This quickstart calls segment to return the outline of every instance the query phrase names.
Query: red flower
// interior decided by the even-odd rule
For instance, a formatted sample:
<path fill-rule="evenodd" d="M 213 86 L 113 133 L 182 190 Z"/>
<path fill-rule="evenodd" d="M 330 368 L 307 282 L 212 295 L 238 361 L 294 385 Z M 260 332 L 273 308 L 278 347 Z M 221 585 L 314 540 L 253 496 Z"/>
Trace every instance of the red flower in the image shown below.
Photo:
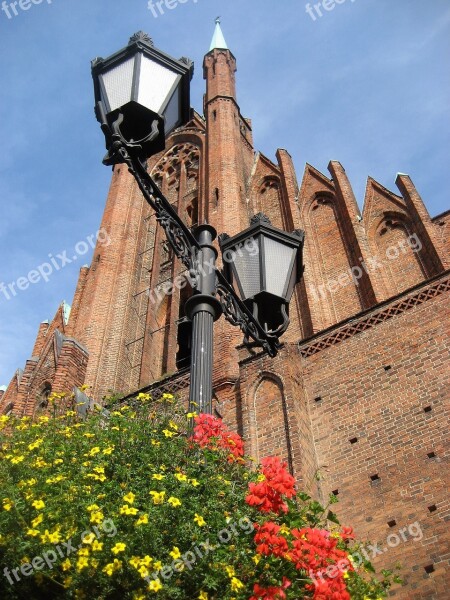
<path fill-rule="evenodd" d="M 286 597 L 284 590 L 288 588 L 292 583 L 285 577 L 283 577 L 282 586 L 273 586 L 266 588 L 261 587 L 258 583 L 254 585 L 254 595 L 248 600 L 284 600 Z"/>
<path fill-rule="evenodd" d="M 343 526 L 342 529 L 341 534 L 341 538 L 345 541 L 347 541 L 355 539 L 355 537 L 354 532 L 352 527 Z"/>
<path fill-rule="evenodd" d="M 272 522 L 267 522 L 262 525 L 255 524 L 255 528 L 257 532 L 254 538 L 254 540 L 257 545 L 256 550 L 258 554 L 269 556 L 270 555 L 281 557 L 285 556 L 288 550 L 288 543 L 284 537 L 278 535 L 280 528 L 280 526 Z"/>
<path fill-rule="evenodd" d="M 194 420 L 195 422 L 194 433 L 190 440 L 195 442 L 201 447 L 207 447 L 211 449 L 222 449 L 229 452 L 229 462 L 242 459 L 244 452 L 244 445 L 241 437 L 237 434 L 228 430 L 222 421 L 212 415 L 206 414 L 200 414 Z"/>
<path fill-rule="evenodd" d="M 324 577 L 323 579 L 313 584 L 308 584 L 305 588 L 311 591 L 314 590 L 313 600 L 350 600 L 350 596 L 341 577 L 334 579 Z"/>
<path fill-rule="evenodd" d="M 288 497 L 293 497 L 296 493 L 294 488 L 295 480 L 286 470 L 286 463 L 282 463 L 278 457 L 269 457 L 262 460 L 262 473 L 264 476 L 264 480 L 258 483 L 249 483 L 249 493 L 246 498 L 247 504 L 257 507 L 260 512 L 268 513 L 272 512 L 276 513 L 287 512 L 288 508 L 283 500 L 283 496 Z"/>

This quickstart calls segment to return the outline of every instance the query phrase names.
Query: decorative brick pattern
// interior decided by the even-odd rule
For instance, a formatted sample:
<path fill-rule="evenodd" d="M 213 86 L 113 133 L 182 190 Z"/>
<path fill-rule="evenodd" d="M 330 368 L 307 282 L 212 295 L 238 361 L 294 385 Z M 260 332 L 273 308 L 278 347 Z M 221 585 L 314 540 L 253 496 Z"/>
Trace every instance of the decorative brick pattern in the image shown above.
<path fill-rule="evenodd" d="M 403 299 L 388 305 L 385 309 L 372 311 L 369 316 L 362 317 L 358 320 L 354 320 L 345 326 L 332 328 L 337 330 L 330 333 L 317 335 L 313 342 L 302 342 L 299 344 L 301 356 L 306 357 L 314 354 L 333 345 L 339 344 L 343 341 L 371 328 L 424 302 L 450 290 L 450 278 L 447 272 L 444 279 L 425 289 Z"/>

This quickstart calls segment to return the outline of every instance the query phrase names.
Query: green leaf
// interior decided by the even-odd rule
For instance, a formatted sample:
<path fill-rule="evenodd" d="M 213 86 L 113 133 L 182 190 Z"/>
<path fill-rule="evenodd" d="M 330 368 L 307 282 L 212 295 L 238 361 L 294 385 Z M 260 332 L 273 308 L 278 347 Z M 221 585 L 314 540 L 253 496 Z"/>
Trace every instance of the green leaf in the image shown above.
<path fill-rule="evenodd" d="M 328 510 L 327 519 L 328 520 L 336 524 L 340 524 L 340 522 L 337 516 L 334 512 Z"/>

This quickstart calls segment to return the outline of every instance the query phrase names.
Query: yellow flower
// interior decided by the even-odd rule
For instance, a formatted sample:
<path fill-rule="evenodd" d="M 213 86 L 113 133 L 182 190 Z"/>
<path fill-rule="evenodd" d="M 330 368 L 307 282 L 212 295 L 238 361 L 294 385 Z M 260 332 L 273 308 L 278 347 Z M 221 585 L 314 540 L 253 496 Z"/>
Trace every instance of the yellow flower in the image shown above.
<path fill-rule="evenodd" d="M 41 512 L 36 518 L 31 521 L 31 524 L 34 526 L 32 527 L 36 527 L 41 524 L 44 519 L 44 516 Z"/>
<path fill-rule="evenodd" d="M 134 494 L 131 492 L 128 493 L 128 494 L 123 497 L 123 500 L 128 503 L 131 504 L 133 504 L 135 499 L 135 494 Z"/>
<path fill-rule="evenodd" d="M 169 421 L 169 427 L 174 430 L 177 431 L 178 431 L 178 425 L 174 422 L 172 421 L 173 420 Z"/>
<path fill-rule="evenodd" d="M 131 515 L 135 515 L 139 512 L 137 508 L 133 507 L 131 507 L 128 505 L 123 505 L 119 510 L 120 514 Z"/>
<path fill-rule="evenodd" d="M 151 581 L 149 585 L 149 590 L 156 592 L 158 592 L 163 587 L 159 579 L 154 579 L 156 580 Z"/>
<path fill-rule="evenodd" d="M 96 511 L 97 512 L 92 512 L 90 520 L 91 523 L 94 523 L 99 524 L 103 522 L 104 518 L 104 516 L 102 512 Z"/>
<path fill-rule="evenodd" d="M 151 400 L 151 398 L 150 394 L 144 393 L 143 394 L 142 392 L 138 394 L 137 399 L 143 401 L 147 401 Z"/>
<path fill-rule="evenodd" d="M 87 511 L 90 512 L 94 511 L 99 510 L 100 507 L 96 504 L 93 504 L 87 507 L 86 508 Z"/>
<path fill-rule="evenodd" d="M 206 523 L 202 516 L 201 516 L 196 513 L 194 519 L 195 522 L 201 527 L 205 525 L 206 525 Z"/>
<path fill-rule="evenodd" d="M 103 573 L 104 571 L 108 576 L 112 576 L 113 573 L 118 570 L 122 567 L 122 561 L 118 560 L 119 559 L 114 559 L 114 561 L 115 562 L 107 564 L 103 569 Z"/>
<path fill-rule="evenodd" d="M 134 568 L 138 569 L 141 562 L 139 557 L 135 556 L 133 556 L 129 561 L 129 562 Z"/>
<path fill-rule="evenodd" d="M 26 458 L 22 455 L 20 455 L 13 458 L 12 458 L 10 462 L 13 464 L 18 464 L 24 460 Z"/>
<path fill-rule="evenodd" d="M 51 533 L 50 533 L 48 529 L 46 529 L 44 535 L 41 535 L 41 539 L 42 543 L 50 542 L 51 543 L 57 543 L 61 540 L 61 536 L 59 532 L 56 530 L 55 532 Z"/>
<path fill-rule="evenodd" d="M 99 475 L 95 473 L 88 473 L 86 476 L 94 479 L 98 481 L 104 482 L 106 480 L 106 476 L 102 474 L 100 475 Z"/>
<path fill-rule="evenodd" d="M 148 515 L 146 514 L 142 514 L 138 519 L 135 524 L 137 526 L 148 524 Z"/>
<path fill-rule="evenodd" d="M 88 567 L 89 565 L 89 563 L 88 558 L 84 557 L 80 557 L 77 561 L 76 566 L 78 571 L 80 571 L 84 568 Z"/>
<path fill-rule="evenodd" d="M 155 571 L 160 571 L 163 567 L 162 563 L 161 561 L 157 561 L 154 563 L 154 567 Z"/>
<path fill-rule="evenodd" d="M 194 411 L 195 412 L 189 412 L 187 413 L 187 417 L 188 419 L 195 418 L 198 416 L 198 413 Z"/>
<path fill-rule="evenodd" d="M 6 498 L 4 499 L 3 500 L 3 509 L 6 511 L 10 511 L 11 509 L 14 505 L 12 501 L 10 499 Z"/>
<path fill-rule="evenodd" d="M 133 595 L 133 600 L 146 600 L 147 596 L 145 594 L 137 593 Z"/>
<path fill-rule="evenodd" d="M 32 504 L 32 506 L 38 510 L 40 510 L 44 508 L 45 507 L 45 503 L 41 500 L 35 500 Z"/>
<path fill-rule="evenodd" d="M 202 591 L 201 591 L 198 597 L 198 600 L 208 600 L 208 594 L 206 592 Z"/>
<path fill-rule="evenodd" d="M 93 447 L 88 454 L 89 456 L 93 456 L 99 453 L 100 452 L 100 448 L 98 447 Z"/>
<path fill-rule="evenodd" d="M 40 531 L 36 529 L 28 529 L 26 534 L 32 537 L 38 537 L 36 536 L 40 535 Z"/>
<path fill-rule="evenodd" d="M 238 591 L 244 587 L 244 585 L 240 580 L 235 577 L 234 576 L 231 580 L 231 589 L 234 591 Z"/>
<path fill-rule="evenodd" d="M 113 554 L 117 554 L 124 551 L 126 547 L 126 544 L 119 542 L 118 541 L 112 549 Z"/>
<path fill-rule="evenodd" d="M 175 560 L 181 557 L 181 553 L 178 547 L 173 547 L 173 550 L 168 554 Z"/>
<path fill-rule="evenodd" d="M 72 565 L 71 564 L 70 560 L 67 558 L 61 565 L 63 571 L 66 571 L 70 569 Z"/>
<path fill-rule="evenodd" d="M 144 566 L 148 567 L 152 564 L 153 560 L 149 555 L 147 555 L 142 559 L 140 560 L 140 564 L 144 565 Z M 155 565 L 155 569 L 157 570 L 161 570 L 158 568 L 156 568 L 156 564 Z"/>
<path fill-rule="evenodd" d="M 290 533 L 290 529 L 283 523 L 279 531 L 281 534 L 286 535 Z"/>
<path fill-rule="evenodd" d="M 87 544 L 92 544 L 95 539 L 95 534 L 93 533 L 91 533 L 83 537 L 82 543 Z"/>
<path fill-rule="evenodd" d="M 259 474 L 257 478 L 257 481 L 260 482 L 264 481 L 266 479 L 264 474 Z"/>
<path fill-rule="evenodd" d="M 89 555 L 89 549 L 87 548 L 82 548 L 78 550 L 77 554 L 80 556 L 88 557 Z"/>
<path fill-rule="evenodd" d="M 101 551 L 103 548 L 103 542 L 99 542 L 98 540 L 94 540 L 94 541 L 92 544 L 92 551 Z"/>
<path fill-rule="evenodd" d="M 175 477 L 178 481 L 183 482 L 187 481 L 188 479 L 186 475 L 182 473 L 177 473 L 176 472 Z"/>
<path fill-rule="evenodd" d="M 175 432 L 173 432 L 167 429 L 164 429 L 162 432 L 165 436 L 166 437 L 170 438 L 174 436 L 175 434 Z"/>
<path fill-rule="evenodd" d="M 176 507 L 181 506 L 182 503 L 181 502 L 178 498 L 171 496 L 168 500 L 167 502 L 173 506 L 171 507 Z"/>
<path fill-rule="evenodd" d="M 111 455 L 115 447 L 114 446 L 110 446 L 106 448 L 101 452 L 105 455 Z"/>
<path fill-rule="evenodd" d="M 228 577 L 232 578 L 233 577 L 235 576 L 235 572 L 234 568 L 230 566 L 226 566 L 225 569 L 227 573 Z"/>
<path fill-rule="evenodd" d="M 147 578 L 149 574 L 149 572 L 146 567 L 142 565 L 142 566 L 139 567 L 138 571 L 143 579 Z"/>
<path fill-rule="evenodd" d="M 97 473 L 102 474 L 104 473 L 104 467 L 100 467 L 102 466 L 98 467 L 94 467 L 93 470 L 94 471 Z"/>
<path fill-rule="evenodd" d="M 189 483 L 195 487 L 196 487 L 201 484 L 194 478 L 195 479 L 191 479 L 190 478 Z"/>
<path fill-rule="evenodd" d="M 41 438 L 39 439 L 38 439 L 34 442 L 33 443 L 28 445 L 28 450 L 33 450 L 37 448 L 43 443 L 43 439 Z"/>
<path fill-rule="evenodd" d="M 156 505 L 161 504 L 164 502 L 165 492 L 166 491 L 160 492 L 155 491 L 151 491 L 148 493 L 152 496 L 153 502 Z"/>
<path fill-rule="evenodd" d="M 252 558 L 253 562 L 257 565 L 260 561 L 261 559 L 261 555 L 257 554 Z"/>
<path fill-rule="evenodd" d="M 348 579 L 349 577 L 349 575 L 347 571 L 344 571 L 343 576 L 344 579 Z"/>
<path fill-rule="evenodd" d="M 152 477 L 152 479 L 159 480 L 159 481 L 164 479 L 165 477 L 165 475 L 159 474 L 153 474 Z"/>

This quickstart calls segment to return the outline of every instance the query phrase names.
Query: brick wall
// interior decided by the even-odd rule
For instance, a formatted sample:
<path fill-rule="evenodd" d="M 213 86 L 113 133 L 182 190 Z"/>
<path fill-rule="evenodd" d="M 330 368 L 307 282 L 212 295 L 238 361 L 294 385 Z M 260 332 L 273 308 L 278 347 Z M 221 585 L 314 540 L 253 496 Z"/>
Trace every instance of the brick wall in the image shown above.
<path fill-rule="evenodd" d="M 402 563 L 406 586 L 393 592 L 393 596 L 406 600 L 447 598 L 446 578 L 449 566 L 447 522 L 450 518 L 448 433 L 450 374 L 448 359 L 450 347 L 450 307 L 449 303 L 450 277 L 448 273 L 434 280 L 364 313 L 358 318 L 336 326 L 300 344 L 299 350 L 290 345 L 274 360 L 261 356 L 243 358 L 241 365 L 241 384 L 243 432 L 251 451 L 259 456 L 278 452 L 292 461 L 292 467 L 301 487 L 324 502 L 331 491 L 338 494 L 337 512 L 343 523 L 352 523 L 359 538 L 381 543 L 382 552 L 373 559 L 378 568 L 392 566 L 398 561 Z M 430 575 L 424 570 L 431 565 L 434 570 Z"/>

